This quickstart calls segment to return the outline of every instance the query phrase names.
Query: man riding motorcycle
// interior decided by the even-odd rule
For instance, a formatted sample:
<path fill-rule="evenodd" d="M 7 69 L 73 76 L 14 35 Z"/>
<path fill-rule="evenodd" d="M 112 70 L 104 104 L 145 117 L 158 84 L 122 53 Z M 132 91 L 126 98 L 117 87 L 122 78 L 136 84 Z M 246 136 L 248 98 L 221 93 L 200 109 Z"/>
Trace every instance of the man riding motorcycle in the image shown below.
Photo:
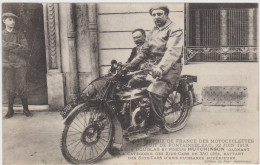
<path fill-rule="evenodd" d="M 151 117 L 155 123 L 149 123 L 152 124 L 156 124 L 156 128 L 155 126 L 154 129 L 158 129 L 163 128 L 163 122 L 164 120 L 162 116 L 165 103 L 168 95 L 176 89 L 178 84 L 182 68 L 181 60 L 182 54 L 183 42 L 182 38 L 183 34 L 182 30 L 174 23 L 168 18 L 169 10 L 167 6 L 157 5 L 148 10 L 153 19 L 155 25 L 147 37 L 145 42 L 136 58 L 133 59 L 130 63 L 126 65 L 127 68 L 131 68 L 136 66 L 145 60 L 151 61 L 157 66 L 152 69 L 153 77 L 158 77 L 158 80 L 150 84 L 148 88 L 149 98 L 150 99 L 152 112 Z"/>

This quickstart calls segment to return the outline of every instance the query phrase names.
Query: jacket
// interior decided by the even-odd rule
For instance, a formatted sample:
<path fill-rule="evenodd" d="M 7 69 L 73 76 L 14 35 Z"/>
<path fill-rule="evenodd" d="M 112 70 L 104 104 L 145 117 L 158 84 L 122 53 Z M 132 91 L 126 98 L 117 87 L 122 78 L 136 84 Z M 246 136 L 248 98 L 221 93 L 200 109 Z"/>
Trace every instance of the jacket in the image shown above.
<path fill-rule="evenodd" d="M 163 27 L 154 27 L 151 31 L 147 37 L 145 42 L 140 52 L 135 59 L 133 59 L 131 63 L 131 68 L 141 63 L 145 59 L 149 59 L 153 61 L 155 65 L 161 68 L 163 75 L 161 79 L 153 83 L 148 87 L 148 91 L 149 91 L 162 96 L 167 97 L 169 93 L 171 93 L 177 85 L 182 68 L 181 59 L 182 55 L 183 43 L 183 33 L 181 29 L 174 23 L 169 19 L 168 19 Z"/>
<path fill-rule="evenodd" d="M 27 64 L 27 57 L 29 56 L 28 51 L 28 44 L 26 39 L 23 33 L 18 31 L 14 30 L 11 32 L 6 31 L 8 30 L 3 30 L 2 33 L 2 53 L 3 57 L 2 58 L 3 66 L 6 67 L 13 67 L 17 68 L 19 67 L 26 66 Z"/>

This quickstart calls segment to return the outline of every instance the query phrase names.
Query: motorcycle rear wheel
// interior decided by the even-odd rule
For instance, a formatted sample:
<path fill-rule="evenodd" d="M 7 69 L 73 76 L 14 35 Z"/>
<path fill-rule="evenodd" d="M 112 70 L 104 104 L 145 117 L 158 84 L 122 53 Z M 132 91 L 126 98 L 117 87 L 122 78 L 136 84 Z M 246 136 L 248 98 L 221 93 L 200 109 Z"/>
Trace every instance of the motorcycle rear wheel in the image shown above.
<path fill-rule="evenodd" d="M 74 114 L 71 121 L 66 124 L 62 134 L 61 143 L 61 150 L 64 157 L 69 163 L 74 164 L 82 164 L 93 163 L 101 159 L 107 151 L 111 145 L 113 137 L 113 124 L 111 119 L 109 115 L 105 110 L 101 110 L 96 107 L 90 107 L 86 106 L 80 107 L 78 111 Z"/>
<path fill-rule="evenodd" d="M 166 120 L 167 116 L 165 117 L 165 121 L 166 121 L 164 125 L 165 130 L 166 130 L 169 132 L 175 132 L 180 130 L 185 127 L 189 118 L 191 111 L 191 107 L 188 107 L 194 104 L 193 103 L 193 97 L 191 92 L 189 90 L 187 93 L 183 93 L 181 96 L 180 104 L 178 110 L 174 109 L 172 105 L 172 110 L 173 112 L 169 115 L 175 116 L 175 119 L 171 119 L 174 117 L 167 119 Z M 175 106 L 175 107 L 176 109 L 176 105 L 174 105 L 173 101 L 170 103 Z M 167 99 L 167 101 L 171 100 L 173 99 Z"/>

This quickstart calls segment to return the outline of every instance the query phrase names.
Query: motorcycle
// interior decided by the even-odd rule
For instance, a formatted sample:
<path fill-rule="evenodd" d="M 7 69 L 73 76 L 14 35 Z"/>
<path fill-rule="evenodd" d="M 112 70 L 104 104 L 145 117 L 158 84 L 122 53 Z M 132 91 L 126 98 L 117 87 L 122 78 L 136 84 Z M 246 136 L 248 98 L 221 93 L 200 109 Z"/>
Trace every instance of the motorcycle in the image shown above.
<path fill-rule="evenodd" d="M 158 134 L 158 132 L 150 132 L 147 124 L 150 114 L 150 104 L 147 91 L 148 86 L 132 88 L 128 85 L 129 80 L 134 76 L 140 74 L 145 74 L 149 77 L 150 69 L 143 69 L 138 71 L 132 72 L 122 69 L 123 67 L 113 60 L 113 65 L 111 66 L 110 73 L 91 82 L 86 89 L 84 89 L 79 98 L 74 100 L 67 105 L 60 113 L 64 119 L 65 127 L 62 134 L 61 143 L 61 150 L 64 157 L 69 163 L 78 164 L 94 163 L 101 159 L 104 154 L 108 152 L 112 155 L 116 154 L 120 151 L 124 138 L 129 141 L 133 141 L 149 137 Z M 197 81 L 197 77 L 189 75 L 181 75 L 177 89 L 170 94 L 167 99 L 165 104 L 163 116 L 164 122 L 164 130 L 170 133 L 180 130 L 186 125 L 191 112 L 191 108 L 196 105 L 194 103 L 195 97 L 194 92 L 193 83 Z M 157 81 L 154 79 L 150 79 L 150 81 Z"/>

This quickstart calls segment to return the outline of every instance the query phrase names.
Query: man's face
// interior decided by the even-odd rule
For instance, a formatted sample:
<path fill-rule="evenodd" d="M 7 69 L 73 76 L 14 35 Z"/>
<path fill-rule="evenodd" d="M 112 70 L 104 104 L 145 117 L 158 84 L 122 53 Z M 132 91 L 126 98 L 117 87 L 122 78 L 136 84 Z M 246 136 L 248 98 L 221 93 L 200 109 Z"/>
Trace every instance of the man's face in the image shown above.
<path fill-rule="evenodd" d="M 152 13 L 153 20 L 156 26 L 160 27 L 164 26 L 168 18 L 168 16 L 166 15 L 164 10 L 158 9 L 157 10 L 153 10 Z"/>
<path fill-rule="evenodd" d="M 8 27 L 13 28 L 15 25 L 15 19 L 11 17 L 8 17 L 3 20 L 3 21 L 7 28 Z"/>
<path fill-rule="evenodd" d="M 132 36 L 134 41 L 137 46 L 142 45 L 145 41 L 145 35 L 144 35 L 139 31 L 137 31 L 133 33 Z"/>

